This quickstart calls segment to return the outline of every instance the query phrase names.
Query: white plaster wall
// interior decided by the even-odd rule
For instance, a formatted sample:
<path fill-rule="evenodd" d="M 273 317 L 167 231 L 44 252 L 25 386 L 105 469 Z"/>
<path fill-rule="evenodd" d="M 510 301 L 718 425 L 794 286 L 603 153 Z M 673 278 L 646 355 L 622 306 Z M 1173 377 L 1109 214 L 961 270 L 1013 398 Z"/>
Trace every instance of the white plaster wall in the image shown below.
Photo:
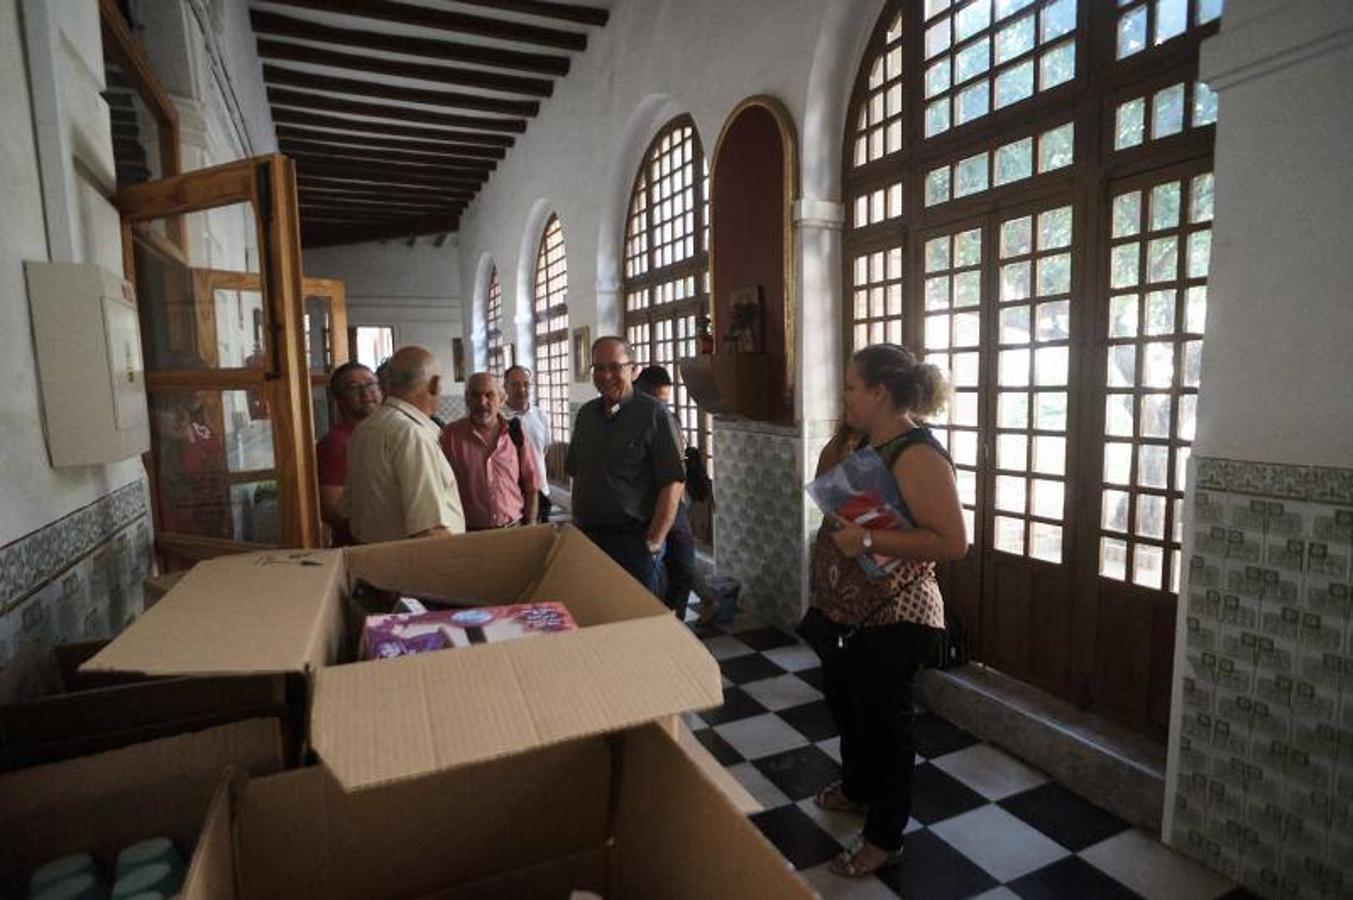
<path fill-rule="evenodd" d="M 768 94 L 784 103 L 799 130 L 804 199 L 838 201 L 844 110 L 862 48 L 882 6 L 881 0 L 737 0 L 647 0 L 614 4 L 609 25 L 592 34 L 587 52 L 574 58 L 574 66 L 463 217 L 460 232 L 463 296 L 476 298 L 465 309 L 466 329 L 479 353 L 483 343 L 482 298 L 475 295 L 479 263 L 487 253 L 498 266 L 503 291 L 505 340 L 516 343 L 518 359 L 531 358 L 529 325 L 534 255 L 542 226 L 551 211 L 560 214 L 568 253 L 570 327 L 591 326 L 594 336 L 619 330 L 620 246 L 629 189 L 645 148 L 658 129 L 675 115 L 689 112 L 710 157 L 729 113 L 743 98 Z M 835 264 L 829 237 L 808 267 L 811 279 Z M 840 296 L 813 296 L 825 313 L 808 321 L 834 324 Z M 834 347 L 833 324 L 809 338 Z M 812 387 L 818 400 L 835 394 L 831 382 Z M 573 385 L 574 402 L 591 397 L 590 385 Z M 810 215 L 830 221 L 834 211 L 815 207 Z M 800 358 L 837 358 L 835 352 L 801 353 Z"/>
<path fill-rule="evenodd" d="M 1353 467 L 1353 294 L 1353 63 L 1353 4 L 1332 0 L 1230 0 L 1220 35 L 1204 47 L 1202 73 L 1220 93 L 1216 154 L 1216 229 L 1214 238 L 1195 456 L 1340 467 Z"/>
<path fill-rule="evenodd" d="M 6 386 L 0 393 L 0 546 L 5 544 L 140 478 L 143 469 L 136 458 L 108 466 L 52 469 L 47 455 L 23 268 L 24 260 L 50 260 L 39 174 L 38 155 L 19 0 L 0 0 L 0 109 L 4 109 L 8 124 L 0 132 L 0 307 L 0 378 Z M 120 272 L 120 245 L 116 215 L 103 196 L 107 185 L 97 183 L 112 172 L 111 143 L 97 141 L 97 122 L 68 123 L 69 148 L 83 163 L 77 170 L 73 156 L 55 160 L 73 189 L 61 214 L 70 226 L 65 251 L 73 261 L 97 261 Z M 91 0 L 67 0 L 59 5 L 58 63 L 55 67 L 70 103 L 65 112 L 102 109 L 102 128 L 107 131 L 107 110 L 97 92 L 102 88 L 102 59 L 96 3 Z M 49 134 L 61 123 L 48 121 Z"/>
<path fill-rule="evenodd" d="M 454 237 L 438 248 L 428 238 L 419 239 L 411 248 L 405 241 L 374 242 L 304 250 L 303 267 L 308 276 L 340 279 L 345 282 L 349 328 L 361 325 L 392 327 L 396 347 L 415 343 L 432 351 L 441 363 L 447 384 L 451 384 L 453 372 L 452 339 L 462 336 L 461 273 L 459 248 Z M 470 348 L 466 346 L 466 365 L 471 366 Z"/>

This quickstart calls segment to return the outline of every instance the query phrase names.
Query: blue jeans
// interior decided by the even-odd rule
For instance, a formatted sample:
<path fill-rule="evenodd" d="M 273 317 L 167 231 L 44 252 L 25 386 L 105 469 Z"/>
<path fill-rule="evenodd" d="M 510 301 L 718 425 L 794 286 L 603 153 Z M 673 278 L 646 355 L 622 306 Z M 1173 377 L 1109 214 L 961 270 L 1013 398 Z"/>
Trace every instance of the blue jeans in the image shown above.
<path fill-rule="evenodd" d="M 662 554 L 656 556 L 648 552 L 646 529 L 629 532 L 609 533 L 585 532 L 592 542 L 624 569 L 651 593 L 657 595 Z"/>

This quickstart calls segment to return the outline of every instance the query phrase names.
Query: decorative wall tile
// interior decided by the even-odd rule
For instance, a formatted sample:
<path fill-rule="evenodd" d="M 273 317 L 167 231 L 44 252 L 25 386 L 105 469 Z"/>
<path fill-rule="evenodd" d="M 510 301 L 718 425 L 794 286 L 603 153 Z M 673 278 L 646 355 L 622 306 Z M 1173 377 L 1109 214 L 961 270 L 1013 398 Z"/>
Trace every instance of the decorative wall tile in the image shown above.
<path fill-rule="evenodd" d="M 443 395 L 440 400 L 436 415 L 442 422 L 447 423 L 464 417 L 469 413 L 463 395 L 455 394 L 453 395 Z"/>
<path fill-rule="evenodd" d="M 803 537 L 804 512 L 802 438 L 796 429 L 716 418 L 713 436 L 716 465 L 715 556 L 717 572 L 737 578 L 742 584 L 742 605 L 761 619 L 787 629 L 796 625 L 802 614 L 802 568 L 806 548 Z"/>
<path fill-rule="evenodd" d="M 1353 638 L 1353 470 L 1308 467 L 1198 458 L 1189 518 L 1192 546 L 1185 596 L 1180 725 L 1170 735 L 1178 765 L 1173 774 L 1174 818 L 1169 842 L 1265 896 L 1317 897 L 1353 895 L 1353 701 Z"/>

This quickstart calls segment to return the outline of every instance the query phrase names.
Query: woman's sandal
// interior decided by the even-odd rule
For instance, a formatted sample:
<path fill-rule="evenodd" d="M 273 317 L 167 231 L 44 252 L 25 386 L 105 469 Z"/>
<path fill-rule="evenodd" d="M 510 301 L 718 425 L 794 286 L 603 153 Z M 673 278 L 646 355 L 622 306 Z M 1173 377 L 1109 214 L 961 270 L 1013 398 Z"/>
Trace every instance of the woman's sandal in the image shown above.
<path fill-rule="evenodd" d="M 815 796 L 814 803 L 820 808 L 830 811 L 862 814 L 866 812 L 867 807 L 852 800 L 844 792 L 842 783 L 838 781 L 826 787 Z"/>
<path fill-rule="evenodd" d="M 902 854 L 901 849 L 884 855 L 878 862 L 872 865 L 865 865 L 857 864 L 856 859 L 866 843 L 861 835 L 852 844 L 832 861 L 829 868 L 836 875 L 853 879 L 860 879 L 872 875 L 882 868 L 900 861 Z"/>

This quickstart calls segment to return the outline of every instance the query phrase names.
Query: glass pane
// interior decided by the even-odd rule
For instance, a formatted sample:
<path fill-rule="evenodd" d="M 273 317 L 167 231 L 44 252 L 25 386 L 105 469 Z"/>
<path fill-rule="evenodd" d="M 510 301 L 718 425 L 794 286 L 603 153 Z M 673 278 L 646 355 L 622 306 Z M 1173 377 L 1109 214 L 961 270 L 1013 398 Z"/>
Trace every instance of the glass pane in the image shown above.
<path fill-rule="evenodd" d="M 1035 23 L 1033 15 L 1028 15 L 1006 25 L 997 32 L 995 42 L 995 60 L 998 65 L 1015 58 L 1033 49 L 1035 42 Z"/>
<path fill-rule="evenodd" d="M 1177 432 L 1177 437 L 1183 441 L 1194 441 L 1196 434 L 1196 423 L 1197 395 L 1187 394 L 1179 397 L 1179 420 Z M 1183 482 L 1182 476 L 1179 480 L 1178 486 L 1182 488 Z"/>
<path fill-rule="evenodd" d="M 1041 391 L 1035 393 L 1035 416 L 1034 427 L 1040 430 L 1057 431 L 1065 431 L 1067 422 L 1067 394 L 1059 391 Z"/>
<path fill-rule="evenodd" d="M 1133 337 L 1137 336 L 1138 318 L 1137 306 L 1138 300 L 1137 295 L 1129 294 L 1112 296 L 1110 303 L 1110 326 L 1109 331 L 1110 337 Z"/>
<path fill-rule="evenodd" d="M 925 39 L 925 52 L 928 59 L 947 49 L 951 43 L 951 18 L 947 16 L 926 30 Z"/>
<path fill-rule="evenodd" d="M 939 12 L 949 8 L 952 0 L 925 0 L 925 18 L 927 21 Z"/>
<path fill-rule="evenodd" d="M 977 462 L 978 446 L 977 434 L 973 431 L 960 430 L 955 432 L 951 451 L 954 462 L 960 465 L 976 466 Z"/>
<path fill-rule="evenodd" d="M 1002 309 L 1000 313 L 1000 341 L 1005 344 L 1027 344 L 1030 339 L 1030 311 L 1028 306 L 1021 305 Z"/>
<path fill-rule="evenodd" d="M 980 305 L 980 272 L 976 271 L 960 272 L 954 276 L 954 307 L 959 308 Z"/>
<path fill-rule="evenodd" d="M 266 400 L 256 391 L 234 390 L 229 391 L 155 392 L 147 397 L 152 417 L 154 464 L 161 525 L 163 531 L 196 536 L 275 543 L 277 539 L 277 497 L 271 478 L 274 463 L 272 422 L 258 414 L 267 410 Z M 239 473 L 261 472 L 269 476 L 235 482 Z"/>
<path fill-rule="evenodd" d="M 1108 387 L 1134 387 L 1136 383 L 1135 375 L 1136 361 L 1136 346 L 1129 344 L 1111 345 L 1108 351 L 1107 381 Z"/>
<path fill-rule="evenodd" d="M 946 96 L 930 103 L 926 108 L 926 136 L 929 137 L 947 130 L 950 126 L 950 115 L 949 100 Z"/>
<path fill-rule="evenodd" d="M 1197 14 L 1196 19 L 1198 24 L 1204 24 L 1214 20 L 1222 15 L 1223 4 L 1223 0 L 1197 0 Z"/>
<path fill-rule="evenodd" d="M 931 171 L 927 176 L 925 188 L 925 203 L 929 206 L 948 201 L 950 197 L 950 167 L 946 165 Z"/>
<path fill-rule="evenodd" d="M 927 350 L 939 350 L 948 348 L 951 327 L 950 322 L 950 317 L 946 315 L 928 316 L 925 321 L 925 330 L 924 345 Z"/>
<path fill-rule="evenodd" d="M 1200 382 L 1202 341 L 1188 341 L 1183 344 L 1183 386 L 1197 388 Z"/>
<path fill-rule="evenodd" d="M 1178 239 L 1174 237 L 1153 239 L 1148 245 L 1148 282 L 1172 281 L 1178 279 Z"/>
<path fill-rule="evenodd" d="M 1177 292 L 1173 289 L 1148 292 L 1146 296 L 1146 314 L 1145 333 L 1149 335 L 1159 335 L 1172 333 L 1175 329 L 1175 301 Z"/>
<path fill-rule="evenodd" d="M 1159 547 L 1139 544 L 1134 548 L 1133 582 L 1141 586 L 1159 589 L 1163 583 L 1163 550 Z"/>
<path fill-rule="evenodd" d="M 1035 380 L 1037 385 L 1054 387 L 1066 385 L 1068 380 L 1069 348 L 1062 346 L 1058 347 L 1046 347 L 1038 349 L 1035 354 Z"/>
<path fill-rule="evenodd" d="M 1115 134 L 1115 149 L 1119 150 L 1140 145 L 1144 139 L 1145 116 L 1145 101 L 1142 97 L 1120 105 L 1116 111 Z"/>
<path fill-rule="evenodd" d="M 995 549 L 1014 554 L 1024 554 L 1024 520 L 1000 516 L 995 516 Z"/>
<path fill-rule="evenodd" d="M 956 168 L 956 182 L 954 192 L 955 197 L 960 197 L 986 190 L 988 186 L 988 154 L 984 152 L 960 161 Z"/>
<path fill-rule="evenodd" d="M 1204 334 L 1207 299 L 1207 288 L 1202 286 L 1188 288 L 1187 294 L 1185 324 L 1185 330 L 1190 333 Z"/>
<path fill-rule="evenodd" d="M 980 342 L 981 321 L 979 312 L 967 312 L 954 315 L 954 343 L 956 347 L 976 347 Z"/>
<path fill-rule="evenodd" d="M 976 475 L 972 470 L 960 469 L 956 474 L 960 499 L 962 503 L 970 505 L 976 503 Z"/>
<path fill-rule="evenodd" d="M 1210 172 L 1194 177 L 1191 186 L 1190 221 L 1196 223 L 1211 221 L 1213 217 L 1214 203 L 1214 178 Z"/>
<path fill-rule="evenodd" d="M 1070 291 L 1071 268 L 1071 259 L 1070 254 L 1062 253 L 1040 258 L 1037 262 L 1037 279 L 1039 296 L 1046 296 L 1054 294 L 1062 294 Z"/>
<path fill-rule="evenodd" d="M 967 353 L 958 353 L 954 355 L 953 372 L 953 384 L 958 387 L 976 387 L 979 383 L 980 354 L 973 352 Z M 972 417 L 959 420 L 956 415 L 955 421 L 961 424 L 976 425 L 976 416 L 974 411 Z M 967 398 L 972 399 L 971 395 L 964 394 Z"/>
<path fill-rule="evenodd" d="M 1029 555 L 1035 558 L 1054 563 L 1060 563 L 1062 559 L 1062 526 L 1039 522 L 1033 522 L 1031 526 L 1031 544 Z"/>
<path fill-rule="evenodd" d="M 950 268 L 950 242 L 948 237 L 941 237 L 927 241 L 925 247 L 926 272 L 930 273 Z"/>
<path fill-rule="evenodd" d="M 948 276 L 934 276 L 926 280 L 925 292 L 926 300 L 925 304 L 927 310 L 942 309 L 948 308 L 950 304 L 949 293 L 950 280 Z"/>
<path fill-rule="evenodd" d="M 1147 394 L 1142 397 L 1141 410 L 1140 435 L 1144 437 L 1159 438 L 1166 438 L 1170 436 L 1172 401 L 1168 394 Z"/>
<path fill-rule="evenodd" d="M 1000 254 L 1002 258 L 1023 255 L 1030 253 L 1032 249 L 1032 218 L 1027 216 L 1003 222 L 1001 228 Z"/>
<path fill-rule="evenodd" d="M 1038 435 L 1033 438 L 1033 469 L 1041 474 L 1065 475 L 1066 439 L 1061 437 Z"/>
<path fill-rule="evenodd" d="M 954 60 L 954 83 L 962 83 L 979 74 L 985 72 L 989 68 L 990 52 L 990 38 L 984 37 L 969 45 L 955 55 Z"/>
<path fill-rule="evenodd" d="M 1028 440 L 1026 436 L 1021 434 L 1006 434 L 1002 433 L 997 436 L 997 468 L 1022 472 L 1027 470 L 1027 452 Z"/>
<path fill-rule="evenodd" d="M 1071 41 L 1067 41 L 1044 52 L 1040 61 L 1040 74 L 1039 89 L 1045 91 L 1072 80 L 1075 76 L 1075 44 Z"/>
<path fill-rule="evenodd" d="M 1143 350 L 1143 371 L 1142 384 L 1148 387 L 1165 388 L 1172 386 L 1174 375 L 1174 348 L 1173 343 L 1162 341 L 1144 343 Z"/>
<path fill-rule="evenodd" d="M 1132 394 L 1109 394 L 1106 398 L 1106 421 L 1107 433 L 1111 435 L 1129 437 L 1133 436 L 1133 421 L 1134 415 Z"/>
<path fill-rule="evenodd" d="M 1206 83 L 1196 81 L 1194 100 L 1192 126 L 1197 127 L 1213 124 L 1217 121 L 1217 96 Z"/>
<path fill-rule="evenodd" d="M 190 241 L 188 254 L 176 253 L 167 240 L 149 235 L 166 233 L 165 220 L 133 227 L 137 298 L 147 371 L 263 367 L 268 364 L 271 338 L 269 320 L 262 297 L 255 219 L 251 203 L 240 203 L 181 216 L 184 234 L 207 236 L 208 240 Z"/>
<path fill-rule="evenodd" d="M 1141 194 L 1138 190 L 1115 197 L 1113 203 L 1112 238 L 1120 238 L 1138 234 L 1140 230 Z"/>
<path fill-rule="evenodd" d="M 1002 350 L 999 355 L 999 384 L 1004 387 L 1014 387 L 1027 386 L 1029 382 L 1029 372 L 1030 352 L 1026 349 Z"/>
<path fill-rule="evenodd" d="M 955 121 L 957 125 L 962 125 L 984 115 L 989 111 L 990 91 L 989 81 L 982 79 L 958 93 L 955 102 L 956 108 Z"/>
<path fill-rule="evenodd" d="M 925 90 L 927 99 L 942 93 L 950 88 L 951 83 L 950 78 L 951 67 L 948 59 L 944 58 L 928 67 L 925 76 Z"/>
<path fill-rule="evenodd" d="M 1024 392 L 1003 391 L 998 396 L 998 423 L 1001 428 L 1028 429 L 1028 395 Z"/>
<path fill-rule="evenodd" d="M 1180 182 L 1170 182 L 1165 184 L 1159 185 L 1152 189 L 1150 205 L 1151 215 L 1151 230 L 1158 230 L 1176 227 L 1179 223 L 1180 203 Z"/>
<path fill-rule="evenodd" d="M 991 0 L 976 0 L 963 8 L 955 15 L 955 42 L 961 42 L 983 30 L 991 24 Z"/>
<path fill-rule="evenodd" d="M 1025 262 L 1006 264 L 1001 267 L 1001 300 L 1005 302 L 1026 299 L 1031 296 L 1031 267 L 1029 262 Z"/>
<path fill-rule="evenodd" d="M 1190 234 L 1189 239 L 1187 257 L 1187 275 L 1191 278 L 1207 278 L 1210 262 L 1210 246 L 1211 230 L 1203 230 Z"/>
<path fill-rule="evenodd" d="M 973 229 L 956 235 L 954 243 L 955 267 L 963 267 L 977 265 L 981 259 L 981 229 Z"/>
<path fill-rule="evenodd" d="M 1188 0 L 1156 0 L 1156 17 L 1154 43 L 1158 45 L 1185 32 L 1187 25 L 1187 12 Z"/>
<path fill-rule="evenodd" d="M 995 184 L 1001 185 L 1032 176 L 1032 166 L 1033 144 L 1032 138 L 1026 138 L 1019 141 L 1004 145 L 997 150 L 995 164 Z"/>
<path fill-rule="evenodd" d="M 1147 8 L 1145 4 L 1121 16 L 1118 24 L 1117 45 L 1117 58 L 1123 59 L 1142 50 L 1146 45 L 1147 15 Z"/>
<path fill-rule="evenodd" d="M 1064 486 L 1061 481 L 1046 479 L 1034 479 L 1032 483 L 1032 495 L 1031 510 L 1033 514 L 1044 518 L 1061 519 L 1064 512 Z"/>
<path fill-rule="evenodd" d="M 1184 86 L 1179 84 L 1156 93 L 1153 99 L 1152 138 L 1157 139 L 1178 133 L 1183 129 L 1184 97 Z"/>
<path fill-rule="evenodd" d="M 1105 449 L 1104 482 L 1114 484 L 1128 484 L 1131 476 L 1132 452 L 1132 444 L 1121 442 L 1106 442 Z"/>
<path fill-rule="evenodd" d="M 996 0 L 995 7 L 995 17 L 998 21 L 1023 9 L 1035 1 L 1033 0 Z"/>
<path fill-rule="evenodd" d="M 1040 38 L 1044 44 L 1074 30 L 1076 22 L 1076 0 L 1056 0 L 1049 5 L 1044 7 L 1040 15 L 1041 19 Z"/>
<path fill-rule="evenodd" d="M 995 108 L 999 109 L 1028 98 L 1034 93 L 1034 68 L 1032 60 L 1027 60 L 998 73 L 995 82 Z"/>
<path fill-rule="evenodd" d="M 1069 338 L 1069 318 L 1070 310 L 1069 300 L 1040 303 L 1037 309 L 1036 336 L 1039 341 L 1065 340 Z"/>
<path fill-rule="evenodd" d="M 1162 445 L 1142 445 L 1137 448 L 1137 465 L 1136 482 L 1139 487 L 1158 488 L 1168 488 L 1169 468 L 1169 448 Z"/>
<path fill-rule="evenodd" d="M 1126 563 L 1127 549 L 1125 541 L 1109 538 L 1101 538 L 1100 552 L 1099 575 L 1122 581 L 1126 576 Z"/>
<path fill-rule="evenodd" d="M 1072 123 L 1068 123 L 1044 133 L 1040 138 L 1039 155 L 1039 172 L 1046 172 L 1071 164 L 1074 157 L 1074 127 Z"/>
<path fill-rule="evenodd" d="M 1068 206 L 1047 211 L 1040 214 L 1038 218 L 1038 249 L 1043 250 L 1055 249 L 1070 246 L 1072 231 L 1072 209 Z"/>
<path fill-rule="evenodd" d="M 1025 510 L 1026 494 L 1026 478 L 1019 476 L 997 475 L 996 480 L 996 509 L 1022 514 Z"/>
<path fill-rule="evenodd" d="M 976 427 L 978 423 L 978 399 L 976 391 L 958 391 L 952 401 L 952 419 L 955 424 Z M 964 355 L 960 354 L 955 356 L 955 367 L 956 373 L 962 369 L 959 363 L 959 358 Z"/>
<path fill-rule="evenodd" d="M 1115 490 L 1104 490 L 1103 495 L 1101 525 L 1106 530 L 1121 532 L 1127 532 L 1129 504 L 1129 493 Z"/>

